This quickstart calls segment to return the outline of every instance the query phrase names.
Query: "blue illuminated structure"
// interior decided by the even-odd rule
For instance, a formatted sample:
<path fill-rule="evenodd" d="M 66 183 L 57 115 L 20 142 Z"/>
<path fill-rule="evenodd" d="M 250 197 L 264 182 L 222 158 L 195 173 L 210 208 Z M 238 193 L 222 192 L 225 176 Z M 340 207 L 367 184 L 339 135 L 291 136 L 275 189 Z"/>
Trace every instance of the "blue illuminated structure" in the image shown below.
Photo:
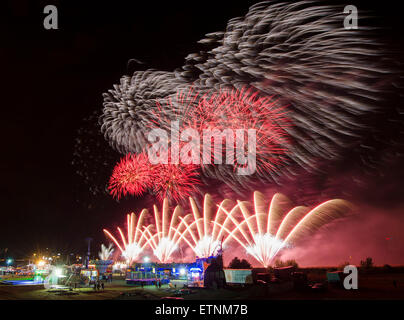
<path fill-rule="evenodd" d="M 195 262 L 188 265 L 188 281 L 194 282 L 198 282 L 203 280 L 204 268 L 204 261 L 205 263 L 207 259 L 203 259 L 197 258 Z"/>
<path fill-rule="evenodd" d="M 187 270 L 187 264 L 179 264 L 173 263 L 169 264 L 147 263 L 142 263 L 138 264 L 135 264 L 133 268 L 127 269 L 126 278 L 126 284 L 145 285 L 149 285 L 156 284 L 156 282 L 160 282 L 162 284 L 166 284 L 170 282 L 170 280 L 186 280 Z"/>
<path fill-rule="evenodd" d="M 165 263 L 167 264 L 149 262 L 149 258 L 142 263 L 135 263 L 132 268 L 128 268 L 126 274 L 126 283 L 134 285 L 152 285 L 157 283 L 166 284 L 173 280 L 181 280 L 186 281 L 190 284 L 195 284 L 198 286 L 203 286 L 204 274 L 205 271 L 213 259 L 217 258 L 213 256 L 208 258 L 197 258 L 195 262 L 191 263 Z"/>
<path fill-rule="evenodd" d="M 142 263 L 136 264 L 131 268 L 127 269 L 126 276 L 126 284 L 143 285 L 152 285 L 157 283 L 155 282 L 161 282 L 161 284 L 167 284 L 172 280 L 197 281 L 201 281 L 203 278 L 203 273 L 204 271 L 203 260 L 200 259 L 193 263 L 172 263 L 168 264 L 150 263 Z"/>

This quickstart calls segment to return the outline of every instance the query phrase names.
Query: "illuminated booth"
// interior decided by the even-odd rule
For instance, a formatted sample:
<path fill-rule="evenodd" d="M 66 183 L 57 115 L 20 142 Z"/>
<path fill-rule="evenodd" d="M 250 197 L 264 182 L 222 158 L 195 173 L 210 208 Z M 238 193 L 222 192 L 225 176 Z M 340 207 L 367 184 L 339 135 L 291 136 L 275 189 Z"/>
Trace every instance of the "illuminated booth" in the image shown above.
<path fill-rule="evenodd" d="M 83 269 L 80 271 L 80 275 L 88 284 L 92 284 L 93 283 L 99 279 L 99 271 L 96 269 L 88 268 L 90 269 Z"/>
<path fill-rule="evenodd" d="M 187 264 L 169 263 L 165 264 L 159 263 L 138 263 L 131 268 L 127 269 L 126 276 L 126 284 L 143 285 L 152 285 L 158 282 L 162 284 L 166 284 L 173 280 L 181 280 L 188 281 L 190 274 L 194 273 L 194 275 L 198 274 L 198 279 L 201 273 L 200 270 L 202 269 L 195 270 L 189 267 L 189 266 L 193 264 Z"/>
<path fill-rule="evenodd" d="M 166 268 L 165 266 L 154 263 L 146 263 L 142 264 L 135 264 L 133 268 L 127 269 L 126 276 L 126 284 L 143 285 L 151 285 L 160 282 L 161 284 L 165 284 L 170 282 L 171 271 L 170 268 Z"/>
<path fill-rule="evenodd" d="M 189 264 L 187 269 L 188 281 L 190 286 L 196 286 L 201 287 L 203 286 L 204 272 L 206 268 L 208 265 L 206 261 L 206 259 L 198 259 L 193 263 Z"/>

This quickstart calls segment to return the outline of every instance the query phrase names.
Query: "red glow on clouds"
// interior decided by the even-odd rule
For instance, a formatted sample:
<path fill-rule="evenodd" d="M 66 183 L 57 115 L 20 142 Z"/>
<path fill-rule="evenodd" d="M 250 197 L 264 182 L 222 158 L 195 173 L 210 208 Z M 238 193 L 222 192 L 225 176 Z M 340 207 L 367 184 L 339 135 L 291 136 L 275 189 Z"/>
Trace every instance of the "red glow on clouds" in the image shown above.
<path fill-rule="evenodd" d="M 401 231 L 404 224 L 404 218 L 402 214 L 403 208 L 392 209 L 387 211 L 379 208 L 370 208 L 366 205 L 359 207 L 359 211 L 356 217 L 352 217 L 327 228 L 322 229 L 313 237 L 296 247 L 284 252 L 281 259 L 295 259 L 302 266 L 337 266 L 347 262 L 357 265 L 367 257 L 372 257 L 375 265 L 382 266 L 386 264 L 395 265 L 403 265 L 404 239 Z M 386 233 L 390 235 L 386 239 Z"/>

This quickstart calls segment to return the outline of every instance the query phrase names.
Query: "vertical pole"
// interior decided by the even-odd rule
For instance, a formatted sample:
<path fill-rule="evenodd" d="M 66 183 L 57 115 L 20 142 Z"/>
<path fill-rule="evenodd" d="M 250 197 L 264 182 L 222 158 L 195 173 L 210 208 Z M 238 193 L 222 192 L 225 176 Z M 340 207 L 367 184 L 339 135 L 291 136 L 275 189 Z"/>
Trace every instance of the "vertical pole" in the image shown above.
<path fill-rule="evenodd" d="M 94 239 L 90 238 L 86 238 L 86 240 L 88 244 L 87 252 L 86 261 L 86 269 L 88 269 L 90 256 L 91 252 L 90 247 L 91 249 L 91 241 Z"/>

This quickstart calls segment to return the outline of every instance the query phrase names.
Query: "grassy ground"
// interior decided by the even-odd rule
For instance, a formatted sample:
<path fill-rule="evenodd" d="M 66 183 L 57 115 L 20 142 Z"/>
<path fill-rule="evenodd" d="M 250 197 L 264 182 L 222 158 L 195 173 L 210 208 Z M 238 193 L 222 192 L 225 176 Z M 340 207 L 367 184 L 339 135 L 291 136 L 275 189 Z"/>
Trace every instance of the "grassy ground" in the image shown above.
<path fill-rule="evenodd" d="M 299 292 L 294 290 L 286 292 L 270 292 L 266 287 L 258 286 L 253 286 L 242 288 L 233 288 L 213 290 L 207 289 L 195 289 L 193 294 L 181 296 L 185 299 L 199 300 L 210 299 L 220 299 L 287 299 L 347 299 L 351 300 L 362 299 L 404 299 L 404 273 L 387 274 L 359 274 L 359 290 L 347 290 L 329 286 L 325 292 L 315 292 L 309 291 Z M 47 290 L 40 286 L 18 286 L 0 285 L 0 299 L 24 299 L 35 300 L 40 299 L 61 300 L 94 300 L 117 299 L 131 300 L 160 299 L 163 297 L 175 296 L 175 290 L 165 285 L 160 288 L 154 286 L 136 287 L 126 285 L 125 280 L 115 280 L 111 283 L 107 283 L 104 290 L 97 291 L 92 288 L 82 288 L 71 291 L 67 290 Z M 308 275 L 309 280 L 316 282 L 325 280 L 325 273 L 309 272 Z M 394 287 L 393 281 L 396 281 L 398 287 Z"/>

